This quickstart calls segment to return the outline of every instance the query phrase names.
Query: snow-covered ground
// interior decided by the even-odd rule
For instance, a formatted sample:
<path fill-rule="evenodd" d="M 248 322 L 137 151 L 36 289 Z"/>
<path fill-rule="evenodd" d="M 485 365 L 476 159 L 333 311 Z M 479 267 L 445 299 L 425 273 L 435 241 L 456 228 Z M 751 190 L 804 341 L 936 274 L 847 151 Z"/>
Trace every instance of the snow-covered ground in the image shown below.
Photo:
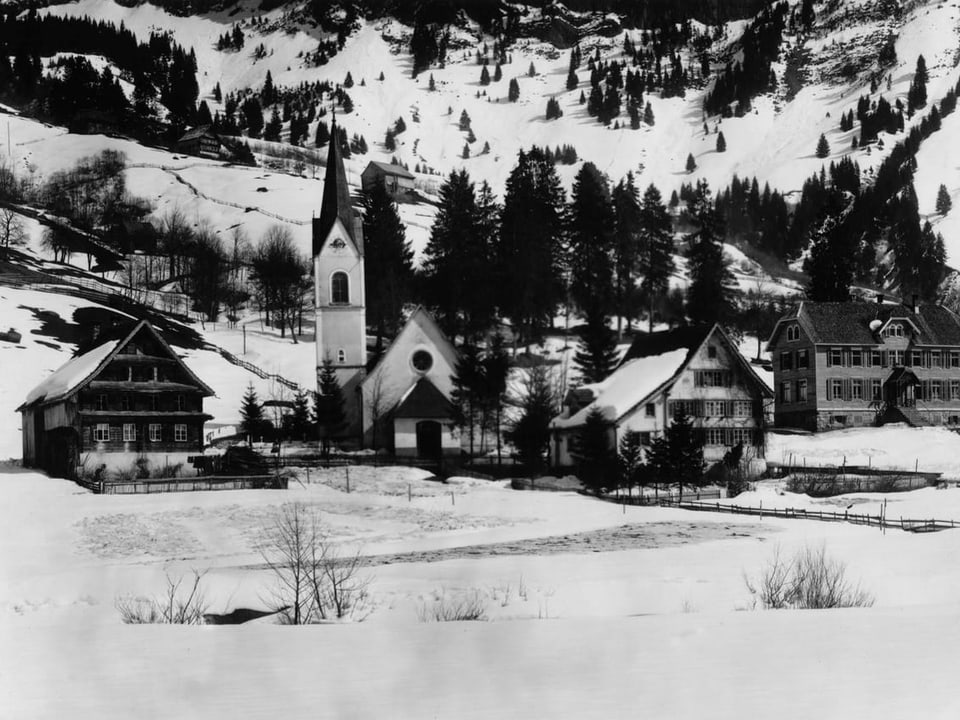
<path fill-rule="evenodd" d="M 952 647 L 960 638 L 960 575 L 955 562 L 960 533 L 913 534 L 806 521 L 785 521 L 619 506 L 571 493 L 514 492 L 499 484 L 463 479 L 442 486 L 413 470 L 350 468 L 352 493 L 346 494 L 343 471 L 301 473 L 288 491 L 217 492 L 143 496 L 93 496 L 66 482 L 6 467 L 0 475 L 0 627 L 0 708 L 18 718 L 224 717 L 301 716 L 340 718 L 612 717 L 701 718 L 784 717 L 956 717 L 960 704 L 952 690 Z M 237 627 L 124 626 L 113 604 L 118 597 L 159 595 L 171 577 L 200 570 L 212 613 L 240 607 L 263 608 L 271 583 L 256 549 L 258 535 L 281 504 L 294 500 L 315 507 L 332 538 L 368 555 L 372 612 L 364 622 L 291 628 L 264 620 Z M 848 574 L 877 598 L 873 608 L 836 611 L 755 611 L 743 577 L 756 575 L 778 546 L 784 553 L 820 543 L 847 565 Z M 488 616 L 481 622 L 421 623 L 417 611 L 440 598 L 467 595 L 479 596 Z M 942 512 L 960 516 L 960 490 L 928 491 L 937 494 Z"/>

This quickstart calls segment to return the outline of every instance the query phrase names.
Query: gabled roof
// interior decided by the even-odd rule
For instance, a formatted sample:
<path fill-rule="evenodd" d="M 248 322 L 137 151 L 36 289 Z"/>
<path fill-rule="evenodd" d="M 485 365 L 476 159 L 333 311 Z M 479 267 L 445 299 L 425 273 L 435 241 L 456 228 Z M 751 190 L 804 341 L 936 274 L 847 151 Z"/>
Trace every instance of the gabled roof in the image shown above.
<path fill-rule="evenodd" d="M 452 417 L 453 411 L 453 405 L 427 377 L 422 377 L 406 391 L 399 401 L 393 414 L 393 418 L 415 418 L 448 419 Z"/>
<path fill-rule="evenodd" d="M 207 135 L 214 137 L 219 140 L 219 136 L 212 130 L 212 126 L 209 124 L 198 126 L 188 130 L 179 138 L 178 142 L 182 142 L 195 139 Z"/>
<path fill-rule="evenodd" d="M 403 167 L 395 164 L 385 163 L 377 161 L 371 161 L 364 171 L 364 173 L 372 167 L 377 169 L 386 174 L 393 175 L 410 179 L 415 179 L 415 176 Z"/>
<path fill-rule="evenodd" d="M 580 427 L 585 423 L 587 415 L 595 408 L 600 409 L 609 422 L 617 422 L 643 404 L 649 401 L 672 385 L 710 336 L 716 334 L 722 339 L 733 359 L 753 382 L 764 396 L 772 396 L 772 391 L 744 358 L 719 324 L 694 326 L 638 336 L 627 353 L 622 364 L 602 382 L 578 388 L 579 393 L 589 392 L 594 399 L 568 418 L 558 417 L 551 422 L 551 427 L 558 429 Z"/>
<path fill-rule="evenodd" d="M 29 392 L 25 401 L 18 409 L 19 411 L 31 405 L 55 402 L 80 390 L 93 380 L 114 357 L 142 330 L 150 333 L 169 354 L 171 358 L 175 359 L 206 396 L 214 395 L 213 390 L 199 379 L 183 362 L 149 322 L 142 320 L 123 338 L 110 340 L 70 360 Z"/>
<path fill-rule="evenodd" d="M 358 251 L 362 251 L 358 244 L 358 238 L 354 237 L 354 212 L 338 140 L 338 130 L 335 119 L 331 127 L 327 161 L 322 198 L 320 216 L 313 222 L 313 257 L 319 254 L 337 220 L 341 221 L 345 231 L 357 247 Z"/>
<path fill-rule="evenodd" d="M 960 317 L 943 306 L 929 304 L 919 305 L 917 312 L 904 305 L 863 302 L 817 302 L 803 301 L 778 321 L 768 341 L 768 347 L 774 343 L 787 322 L 796 320 L 815 344 L 857 344 L 872 345 L 878 342 L 877 334 L 869 328 L 872 321 L 880 319 L 882 327 L 897 319 L 911 324 L 916 330 L 914 342 L 920 345 L 949 345 L 960 346 Z"/>
<path fill-rule="evenodd" d="M 384 351 L 377 364 L 368 372 L 361 385 L 371 380 L 380 368 L 387 360 L 396 347 L 400 345 L 400 341 L 405 334 L 412 332 L 415 325 L 420 325 L 428 335 L 432 335 L 437 339 L 434 345 L 436 350 L 443 355 L 451 367 L 455 367 L 457 360 L 457 352 L 452 342 L 448 339 L 431 314 L 422 306 L 417 306 L 411 314 L 407 321 Z"/>

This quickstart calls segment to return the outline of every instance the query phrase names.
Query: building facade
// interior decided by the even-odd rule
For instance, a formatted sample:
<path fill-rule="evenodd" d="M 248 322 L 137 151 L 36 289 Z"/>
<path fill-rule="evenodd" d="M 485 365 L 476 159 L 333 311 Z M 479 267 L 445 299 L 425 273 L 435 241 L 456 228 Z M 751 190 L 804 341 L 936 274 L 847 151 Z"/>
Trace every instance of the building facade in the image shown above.
<path fill-rule="evenodd" d="M 126 470 L 139 463 L 151 469 L 178 466 L 178 475 L 189 475 L 195 472 L 188 458 L 203 451 L 203 424 L 210 416 L 203 412 L 203 399 L 214 392 L 191 371 L 149 323 L 142 321 L 125 335 L 105 341 L 68 362 L 30 392 L 21 407 L 24 466 L 43 469 L 52 475 L 74 478 L 81 469 L 92 472 L 102 467 L 105 471 Z"/>
<path fill-rule="evenodd" d="M 960 317 L 942 306 L 913 303 L 909 305 L 884 303 L 881 295 L 877 302 L 817 303 L 804 301 L 778 321 L 767 344 L 774 366 L 775 402 L 774 425 L 818 431 L 890 422 L 906 422 L 913 425 L 960 425 Z"/>
<path fill-rule="evenodd" d="M 414 186 L 415 176 L 401 166 L 375 161 L 371 161 L 361 174 L 361 182 L 364 192 L 369 192 L 375 183 L 381 183 L 394 199 L 401 199 L 414 192 Z"/>
<path fill-rule="evenodd" d="M 594 409 L 599 409 L 610 423 L 611 447 L 615 447 L 625 431 L 638 431 L 646 449 L 682 411 L 690 417 L 704 440 L 704 458 L 708 461 L 720 460 L 731 447 L 741 443 L 756 456 L 763 455 L 767 408 L 773 393 L 758 375 L 719 325 L 689 327 L 638 336 L 617 369 L 601 383 L 580 387 L 568 393 L 562 413 L 551 422 L 553 465 L 562 467 L 575 465 L 574 448 L 587 416 Z"/>

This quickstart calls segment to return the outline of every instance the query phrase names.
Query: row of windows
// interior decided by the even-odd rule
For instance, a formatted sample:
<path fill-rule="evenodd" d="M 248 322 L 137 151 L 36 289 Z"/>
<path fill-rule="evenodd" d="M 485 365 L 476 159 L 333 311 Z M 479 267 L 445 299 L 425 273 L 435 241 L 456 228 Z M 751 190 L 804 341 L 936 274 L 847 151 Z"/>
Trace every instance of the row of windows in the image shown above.
<path fill-rule="evenodd" d="M 749 400 L 670 400 L 669 405 L 669 412 L 672 417 L 677 417 L 682 413 L 692 417 L 725 417 L 748 418 L 753 417 L 753 403 Z"/>
<path fill-rule="evenodd" d="M 809 349 L 803 349 L 795 351 L 789 351 L 781 352 L 780 357 L 780 371 L 786 371 L 795 369 L 805 369 L 809 367 Z"/>
<path fill-rule="evenodd" d="M 866 400 L 879 401 L 882 397 L 882 385 L 880 379 L 863 379 L 859 378 L 845 379 L 827 379 L 826 388 L 826 400 Z M 946 399 L 953 400 L 960 400 L 960 380 L 923 379 L 916 390 L 917 400 L 937 401 Z"/>
<path fill-rule="evenodd" d="M 709 428 L 696 431 L 701 433 L 703 441 L 705 445 L 719 445 L 732 447 L 740 443 L 747 444 L 752 443 L 754 430 L 750 428 Z M 648 447 L 652 444 L 653 434 L 650 432 L 640 432 L 640 439 L 641 445 Z"/>
<path fill-rule="evenodd" d="M 121 425 L 111 425 L 107 423 L 99 423 L 93 426 L 93 442 L 135 442 L 137 438 L 137 425 L 133 423 L 125 423 Z M 149 442 L 162 442 L 162 423 L 152 423 L 147 426 L 147 433 Z M 173 424 L 173 436 L 175 442 L 188 442 L 187 424 Z"/>
<path fill-rule="evenodd" d="M 730 387 L 732 384 L 732 373 L 727 370 L 696 370 L 694 374 L 696 387 Z"/>
<path fill-rule="evenodd" d="M 905 366 L 908 360 L 910 366 L 921 368 L 960 368 L 960 350 L 913 350 L 908 353 L 901 350 L 884 350 L 864 348 L 844 348 L 834 347 L 829 349 L 826 357 L 827 366 L 848 367 L 888 367 Z M 790 353 L 781 353 L 781 371 L 790 367 L 784 367 L 784 356 Z"/>
<path fill-rule="evenodd" d="M 164 402 L 161 397 L 155 394 L 133 396 L 127 393 L 112 397 L 105 394 L 96 395 L 93 399 L 93 409 L 97 411 L 106 411 L 110 410 L 131 411 L 135 409 L 143 409 L 151 411 L 169 410 L 173 409 L 180 412 L 188 411 L 190 409 L 187 397 L 182 394 L 175 395 L 171 402 Z"/>
<path fill-rule="evenodd" d="M 808 397 L 808 384 L 806 379 L 801 379 L 796 381 L 785 381 L 780 383 L 780 404 L 787 404 L 795 402 L 802 403 L 807 401 Z"/>

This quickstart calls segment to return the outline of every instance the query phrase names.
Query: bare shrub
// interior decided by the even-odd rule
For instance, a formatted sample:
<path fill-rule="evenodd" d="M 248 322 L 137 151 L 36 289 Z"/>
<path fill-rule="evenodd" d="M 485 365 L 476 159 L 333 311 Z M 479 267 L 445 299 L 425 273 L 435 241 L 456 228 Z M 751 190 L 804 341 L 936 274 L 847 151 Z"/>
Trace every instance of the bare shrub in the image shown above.
<path fill-rule="evenodd" d="M 163 595 L 155 598 L 137 597 L 128 596 L 117 598 L 115 605 L 121 616 L 122 621 L 126 624 L 167 624 L 194 625 L 205 624 L 204 616 L 208 610 L 208 603 L 201 587 L 201 580 L 205 574 L 194 570 L 191 581 L 184 585 L 184 576 L 175 579 L 166 575 L 167 586 Z"/>
<path fill-rule="evenodd" d="M 468 592 L 450 595 L 443 591 L 436 595 L 432 602 L 423 601 L 418 609 L 418 618 L 422 622 L 482 621 L 487 619 L 486 608 L 487 597 L 480 590 L 474 589 Z"/>
<path fill-rule="evenodd" d="M 858 583 L 854 583 L 847 578 L 845 563 L 828 556 L 822 544 L 819 548 L 803 547 L 790 560 L 785 560 L 777 547 L 772 558 L 765 566 L 757 578 L 744 577 L 745 583 L 754 600 L 766 609 L 822 609 L 872 606 L 875 600 L 872 594 L 862 589 Z"/>
<path fill-rule="evenodd" d="M 289 503 L 282 506 L 274 518 L 272 525 L 265 530 L 261 539 L 259 550 L 267 565 L 274 575 L 276 582 L 267 601 L 286 623 L 298 625 L 313 623 L 329 619 L 343 619 L 364 620 L 370 611 L 368 588 L 372 578 L 363 574 L 365 562 L 358 552 L 352 555 L 344 555 L 322 530 L 319 513 L 300 503 Z"/>

